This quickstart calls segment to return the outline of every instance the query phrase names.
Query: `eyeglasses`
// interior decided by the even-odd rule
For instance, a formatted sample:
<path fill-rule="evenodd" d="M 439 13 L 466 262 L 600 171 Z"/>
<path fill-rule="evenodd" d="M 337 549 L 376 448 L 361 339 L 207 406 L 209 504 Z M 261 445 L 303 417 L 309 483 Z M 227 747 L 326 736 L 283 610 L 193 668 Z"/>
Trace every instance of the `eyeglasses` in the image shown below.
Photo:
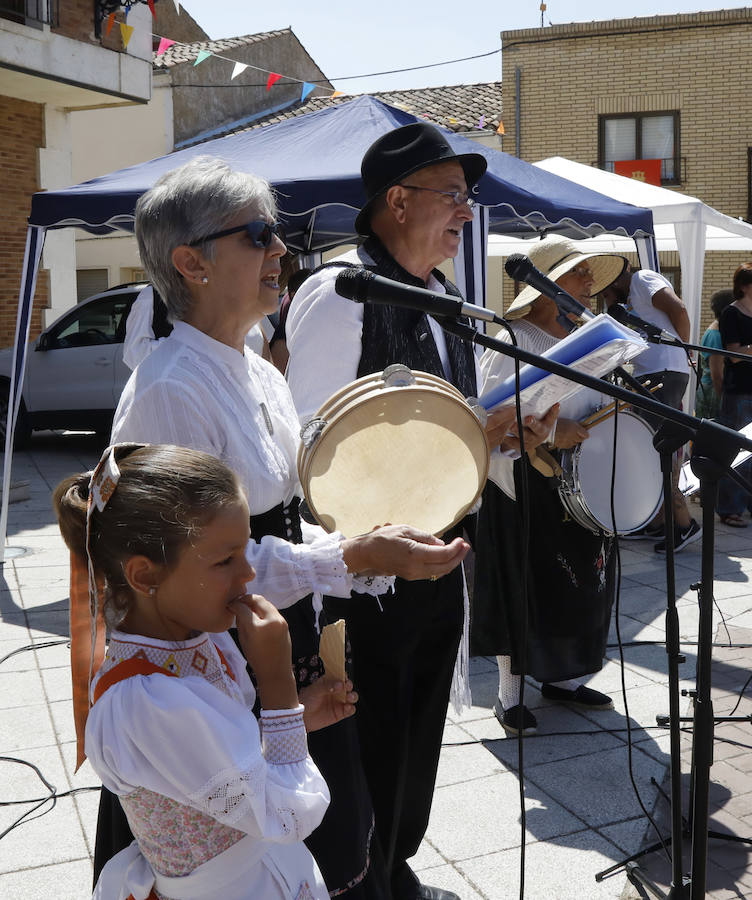
<path fill-rule="evenodd" d="M 257 220 L 211 234 L 191 242 L 188 246 L 195 246 L 233 234 L 245 231 L 255 247 L 265 249 L 269 247 L 275 235 L 284 243 L 285 239 L 285 232 L 281 223 L 269 223 L 265 221 Z"/>
<path fill-rule="evenodd" d="M 426 191 L 442 195 L 450 198 L 454 206 L 459 206 L 466 205 L 472 209 L 475 204 L 475 200 L 468 196 L 468 194 L 460 191 L 445 191 L 426 187 L 403 184 L 398 185 L 408 190 L 409 189 L 420 191 Z"/>

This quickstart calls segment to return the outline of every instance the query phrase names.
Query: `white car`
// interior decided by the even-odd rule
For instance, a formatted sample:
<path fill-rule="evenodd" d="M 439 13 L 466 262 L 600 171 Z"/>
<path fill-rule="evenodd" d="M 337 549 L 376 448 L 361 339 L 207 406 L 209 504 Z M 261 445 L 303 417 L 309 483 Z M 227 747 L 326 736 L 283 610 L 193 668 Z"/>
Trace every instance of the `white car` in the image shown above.
<path fill-rule="evenodd" d="M 62 315 L 28 347 L 21 407 L 16 428 L 15 445 L 20 446 L 27 442 L 33 430 L 46 429 L 92 430 L 108 435 L 121 392 L 131 372 L 122 361 L 126 319 L 132 303 L 146 284 L 137 283 L 115 287 L 86 299 Z M 0 438 L 4 444 L 13 348 L 0 351 Z"/>

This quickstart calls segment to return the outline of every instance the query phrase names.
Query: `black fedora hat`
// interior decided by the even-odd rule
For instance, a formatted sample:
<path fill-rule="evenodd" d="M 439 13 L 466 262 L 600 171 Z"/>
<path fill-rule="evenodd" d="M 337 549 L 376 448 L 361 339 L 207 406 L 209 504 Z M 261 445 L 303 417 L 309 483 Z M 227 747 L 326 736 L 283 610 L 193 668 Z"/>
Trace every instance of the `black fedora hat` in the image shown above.
<path fill-rule="evenodd" d="M 367 234 L 370 215 L 374 201 L 391 187 L 410 174 L 431 165 L 452 161 L 456 161 L 463 167 L 468 190 L 474 186 L 486 170 L 487 164 L 485 157 L 477 153 L 456 154 L 450 146 L 447 135 L 434 126 L 424 122 L 418 122 L 395 129 L 377 139 L 365 153 L 361 166 L 361 176 L 368 200 L 356 218 L 355 225 L 358 234 Z"/>

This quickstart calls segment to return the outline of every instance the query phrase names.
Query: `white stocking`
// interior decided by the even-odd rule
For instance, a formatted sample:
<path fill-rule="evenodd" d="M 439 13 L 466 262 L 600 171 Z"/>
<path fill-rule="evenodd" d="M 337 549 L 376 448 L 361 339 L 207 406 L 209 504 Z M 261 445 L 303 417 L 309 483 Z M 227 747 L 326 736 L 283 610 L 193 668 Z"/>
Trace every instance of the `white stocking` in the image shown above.
<path fill-rule="evenodd" d="M 515 675 L 511 672 L 511 656 L 496 656 L 499 673 L 499 700 L 504 710 L 508 710 L 515 706 L 519 703 L 519 696 L 521 676 Z"/>

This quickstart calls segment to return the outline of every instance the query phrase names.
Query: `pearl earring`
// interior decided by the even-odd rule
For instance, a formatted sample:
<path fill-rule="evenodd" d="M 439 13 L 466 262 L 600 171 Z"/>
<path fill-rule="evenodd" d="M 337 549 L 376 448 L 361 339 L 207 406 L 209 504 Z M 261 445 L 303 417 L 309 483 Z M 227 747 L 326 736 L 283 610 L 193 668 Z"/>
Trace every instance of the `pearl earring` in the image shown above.
<path fill-rule="evenodd" d="M 149 596 L 153 599 L 156 595 L 157 590 L 156 586 L 150 586 L 149 591 Z"/>
<path fill-rule="evenodd" d="M 208 284 L 208 278 L 207 276 L 203 276 L 201 280 L 201 284 L 205 285 Z"/>

